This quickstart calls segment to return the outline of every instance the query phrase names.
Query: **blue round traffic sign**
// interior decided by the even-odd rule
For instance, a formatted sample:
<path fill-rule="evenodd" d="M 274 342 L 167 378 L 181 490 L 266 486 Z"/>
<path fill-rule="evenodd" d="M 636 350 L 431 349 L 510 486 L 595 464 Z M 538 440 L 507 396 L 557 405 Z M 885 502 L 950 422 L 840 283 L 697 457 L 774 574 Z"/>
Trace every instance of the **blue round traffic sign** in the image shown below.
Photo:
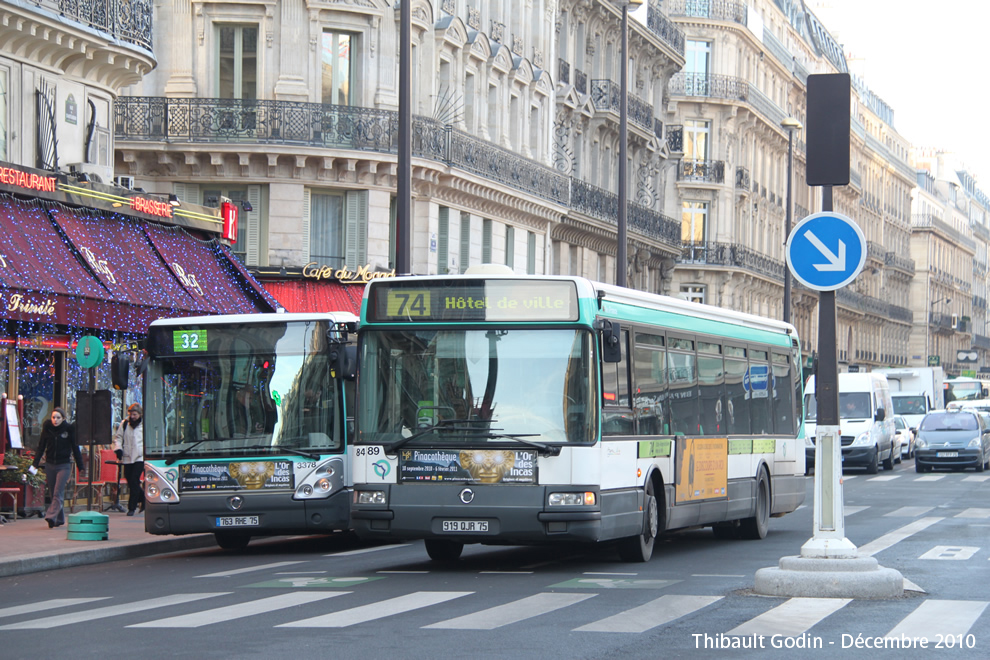
<path fill-rule="evenodd" d="M 861 228 L 849 217 L 833 212 L 820 212 L 807 217 L 795 226 L 787 240 L 786 249 L 787 265 L 795 279 L 814 290 L 827 291 L 838 289 L 847 285 L 857 277 L 865 262 L 867 251 L 866 240 Z"/>

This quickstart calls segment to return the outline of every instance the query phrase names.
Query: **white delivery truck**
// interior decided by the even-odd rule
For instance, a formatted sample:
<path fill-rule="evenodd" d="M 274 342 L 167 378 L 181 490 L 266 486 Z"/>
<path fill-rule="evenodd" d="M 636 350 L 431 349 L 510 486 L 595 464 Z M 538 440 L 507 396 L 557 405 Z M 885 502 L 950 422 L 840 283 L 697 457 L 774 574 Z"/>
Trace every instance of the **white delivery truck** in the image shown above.
<path fill-rule="evenodd" d="M 941 367 L 919 367 L 915 368 L 886 368 L 874 369 L 872 373 L 883 373 L 887 378 L 891 392 L 895 414 L 902 415 L 910 428 L 916 433 L 919 424 L 927 412 L 944 408 L 944 374 Z"/>
<path fill-rule="evenodd" d="M 891 395 L 887 378 L 882 374 L 874 372 L 860 373 L 838 373 L 839 418 L 843 467 L 866 467 L 867 473 L 876 474 L 881 463 L 886 470 L 891 470 L 896 459 L 894 442 L 896 433 Z M 809 472 L 814 463 L 817 411 L 815 376 L 810 376 L 805 392 L 806 464 Z"/>

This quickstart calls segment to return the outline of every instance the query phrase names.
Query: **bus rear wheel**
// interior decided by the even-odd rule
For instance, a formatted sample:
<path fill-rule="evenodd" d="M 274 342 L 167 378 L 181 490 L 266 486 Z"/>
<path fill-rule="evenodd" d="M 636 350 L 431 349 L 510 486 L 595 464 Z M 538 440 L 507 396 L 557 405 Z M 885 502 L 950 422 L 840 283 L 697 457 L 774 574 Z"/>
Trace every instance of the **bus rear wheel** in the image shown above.
<path fill-rule="evenodd" d="M 251 536 L 245 534 L 230 532 L 215 532 L 215 538 L 219 547 L 225 550 L 242 550 L 246 548 L 250 542 Z"/>
<path fill-rule="evenodd" d="M 656 496 L 653 480 L 649 479 L 646 485 L 644 496 L 644 528 L 642 533 L 636 536 L 621 539 L 618 548 L 620 559 L 629 563 L 646 562 L 651 559 L 656 539 L 660 532 L 660 504 Z"/>
<path fill-rule="evenodd" d="M 441 539 L 426 539 L 425 545 L 428 556 L 433 560 L 447 562 L 456 561 L 460 556 L 463 550 L 464 544 L 458 542 Z"/>
<path fill-rule="evenodd" d="M 770 493 L 769 484 L 765 470 L 761 468 L 756 486 L 756 498 L 754 516 L 740 521 L 739 538 L 756 540 L 765 538 L 768 529 L 770 510 Z"/>

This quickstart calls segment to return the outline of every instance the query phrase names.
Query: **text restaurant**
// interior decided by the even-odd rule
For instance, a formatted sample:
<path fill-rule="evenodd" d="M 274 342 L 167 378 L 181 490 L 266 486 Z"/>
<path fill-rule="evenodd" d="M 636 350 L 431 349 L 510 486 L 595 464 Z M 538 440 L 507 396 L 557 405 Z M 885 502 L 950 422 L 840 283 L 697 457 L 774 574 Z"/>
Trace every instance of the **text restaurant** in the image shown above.
<path fill-rule="evenodd" d="M 12 400 L 22 397 L 23 446 L 35 449 L 42 425 L 57 405 L 74 420 L 76 392 L 89 386 L 89 373 L 75 359 L 80 337 L 95 336 L 103 343 L 106 356 L 97 369 L 97 389 L 110 389 L 112 356 L 119 353 L 133 358 L 127 390 L 114 392 L 114 417 L 119 419 L 124 406 L 139 399 L 140 345 L 150 323 L 158 318 L 275 311 L 277 303 L 231 253 L 229 243 L 236 228 L 218 210 L 177 201 L 174 196 L 134 191 L 0 162 L 0 391 Z"/>

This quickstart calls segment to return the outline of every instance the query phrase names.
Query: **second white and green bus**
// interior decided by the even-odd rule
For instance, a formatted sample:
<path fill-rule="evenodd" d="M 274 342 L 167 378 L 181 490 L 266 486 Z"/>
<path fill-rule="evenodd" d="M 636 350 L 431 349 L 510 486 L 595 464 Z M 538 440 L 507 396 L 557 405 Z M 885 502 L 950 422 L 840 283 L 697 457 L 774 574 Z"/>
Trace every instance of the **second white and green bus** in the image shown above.
<path fill-rule="evenodd" d="M 571 277 L 467 275 L 394 278 L 370 282 L 363 301 L 358 350 L 357 436 L 353 449 L 354 498 L 351 511 L 353 529 L 364 538 L 386 540 L 424 539 L 431 559 L 456 560 L 466 543 L 513 544 L 616 541 L 623 561 L 648 561 L 658 535 L 668 530 L 711 525 L 719 537 L 764 538 L 771 517 L 794 511 L 805 498 L 805 458 L 801 428 L 800 348 L 794 327 L 781 322 Z"/>

